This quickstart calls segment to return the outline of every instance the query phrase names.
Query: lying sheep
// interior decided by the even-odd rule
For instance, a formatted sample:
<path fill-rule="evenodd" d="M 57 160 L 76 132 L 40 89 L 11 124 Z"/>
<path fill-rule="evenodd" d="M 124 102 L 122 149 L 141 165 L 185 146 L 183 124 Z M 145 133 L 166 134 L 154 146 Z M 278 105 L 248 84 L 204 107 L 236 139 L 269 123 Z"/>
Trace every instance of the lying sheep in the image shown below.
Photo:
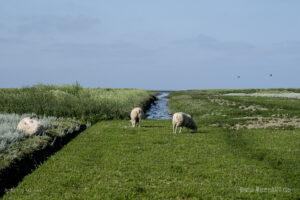
<path fill-rule="evenodd" d="M 17 127 L 17 130 L 23 133 L 24 135 L 28 136 L 37 135 L 35 134 L 40 134 L 43 130 L 44 128 L 38 119 L 34 119 L 33 117 L 24 117 L 19 123 Z"/>
<path fill-rule="evenodd" d="M 177 133 L 177 128 L 180 127 L 179 133 L 181 133 L 182 129 L 182 127 L 185 127 L 193 130 L 193 132 L 196 132 L 197 130 L 197 126 L 191 116 L 191 115 L 182 112 L 178 112 L 173 115 L 172 123 L 173 125 L 173 133 Z"/>
<path fill-rule="evenodd" d="M 144 115 L 144 114 L 143 110 L 139 107 L 135 107 L 137 108 L 134 108 L 131 112 L 130 116 L 132 125 L 132 127 L 136 127 L 137 125 L 140 126 L 141 121 Z"/>

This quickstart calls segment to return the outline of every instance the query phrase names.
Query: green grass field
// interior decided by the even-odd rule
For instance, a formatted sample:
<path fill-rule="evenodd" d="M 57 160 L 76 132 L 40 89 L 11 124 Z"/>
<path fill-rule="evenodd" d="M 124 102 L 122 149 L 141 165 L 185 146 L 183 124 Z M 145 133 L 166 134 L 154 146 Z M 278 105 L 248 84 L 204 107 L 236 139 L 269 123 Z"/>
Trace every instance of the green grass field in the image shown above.
<path fill-rule="evenodd" d="M 299 108 L 300 102 L 291 99 L 246 97 L 226 97 L 222 95 L 225 91 L 188 91 L 172 93 L 170 99 L 170 108 L 172 112 L 179 111 L 184 111 L 192 114 L 199 126 L 199 132 L 193 135 L 185 128 L 182 134 L 172 134 L 171 120 L 145 120 L 140 128 L 131 128 L 129 120 L 116 120 L 99 122 L 78 136 L 31 174 L 25 177 L 19 186 L 7 192 L 3 199 L 299 199 L 300 195 L 300 129 L 293 122 L 299 118 L 299 112 L 295 109 Z M 279 126 L 263 128 L 264 125 L 283 118 Z"/>

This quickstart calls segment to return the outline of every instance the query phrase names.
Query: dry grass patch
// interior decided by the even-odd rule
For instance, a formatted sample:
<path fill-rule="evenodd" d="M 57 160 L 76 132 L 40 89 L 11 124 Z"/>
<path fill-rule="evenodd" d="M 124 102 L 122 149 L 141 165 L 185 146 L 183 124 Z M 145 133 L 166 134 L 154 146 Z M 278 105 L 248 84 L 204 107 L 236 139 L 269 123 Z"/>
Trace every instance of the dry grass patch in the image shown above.
<path fill-rule="evenodd" d="M 272 117 L 254 117 L 248 118 L 250 117 L 246 117 L 242 118 L 236 118 L 239 119 L 248 119 L 246 122 L 242 123 L 238 123 L 233 126 L 232 129 L 238 130 L 243 128 L 250 129 L 255 129 L 264 128 L 262 129 L 271 128 L 284 128 L 300 128 L 300 118 L 295 118 L 297 117 L 292 118 L 282 117 L 284 118 Z"/>

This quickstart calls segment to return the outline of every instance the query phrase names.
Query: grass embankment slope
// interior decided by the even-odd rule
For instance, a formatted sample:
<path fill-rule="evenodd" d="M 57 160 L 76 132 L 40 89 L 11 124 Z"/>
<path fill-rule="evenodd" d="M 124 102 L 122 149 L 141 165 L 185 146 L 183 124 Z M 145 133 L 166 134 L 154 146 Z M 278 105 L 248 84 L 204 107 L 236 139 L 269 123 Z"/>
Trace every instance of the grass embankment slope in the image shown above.
<path fill-rule="evenodd" d="M 32 87 L 16 89 L 0 89 L 0 195 L 2 195 L 6 188 L 14 186 L 22 177 L 28 173 L 54 152 L 58 150 L 67 142 L 74 137 L 86 127 L 86 124 L 94 123 L 100 120 L 117 119 L 122 119 L 127 118 L 130 110 L 135 106 L 140 106 L 144 107 L 149 105 L 149 101 L 153 100 L 152 93 L 144 90 L 132 89 L 105 89 L 97 88 L 93 89 L 80 87 L 80 85 L 76 84 L 74 85 L 57 86 L 45 85 L 37 85 Z M 43 133 L 30 137 L 25 137 L 21 132 L 17 130 L 17 125 L 23 116 L 33 116 L 39 117 L 45 129 Z"/>
<path fill-rule="evenodd" d="M 0 113 L 15 113 L 20 114 L 29 113 L 33 113 L 48 121 L 50 130 L 47 130 L 45 134 L 34 136 L 29 138 L 25 137 L 20 137 L 19 133 L 15 130 L 18 123 L 22 117 L 20 115 L 8 114 L 0 114 L 0 120 L 1 124 L 0 129 L 0 170 L 10 164 L 11 161 L 21 157 L 39 148 L 43 148 L 45 144 L 50 142 L 57 137 L 63 137 L 77 128 L 78 124 L 94 123 L 103 119 L 120 119 L 127 118 L 130 110 L 135 106 L 145 106 L 151 97 L 151 93 L 144 90 L 132 89 L 95 89 L 83 88 L 77 85 L 56 86 L 46 85 L 39 85 L 32 87 L 16 89 L 0 89 Z M 44 116 L 51 116 L 49 119 Z"/>
<path fill-rule="evenodd" d="M 222 95 L 223 91 L 189 91 L 172 93 L 170 103 L 172 111 L 183 111 L 192 113 L 199 125 L 199 133 L 191 135 L 188 131 L 175 135 L 171 134 L 171 121 L 164 121 L 146 120 L 141 128 L 134 129 L 129 126 L 129 121 L 107 121 L 98 123 L 80 135 L 33 173 L 25 178 L 23 182 L 16 188 L 7 193 L 3 199 L 170 199 L 296 199 L 300 197 L 299 186 L 299 151 L 300 131 L 291 124 L 284 122 L 278 127 L 261 128 L 264 124 L 282 117 L 287 121 L 300 117 L 296 109 L 300 106 L 300 101 L 249 97 L 227 97 Z M 270 101 L 274 106 L 270 106 L 266 101 Z"/>

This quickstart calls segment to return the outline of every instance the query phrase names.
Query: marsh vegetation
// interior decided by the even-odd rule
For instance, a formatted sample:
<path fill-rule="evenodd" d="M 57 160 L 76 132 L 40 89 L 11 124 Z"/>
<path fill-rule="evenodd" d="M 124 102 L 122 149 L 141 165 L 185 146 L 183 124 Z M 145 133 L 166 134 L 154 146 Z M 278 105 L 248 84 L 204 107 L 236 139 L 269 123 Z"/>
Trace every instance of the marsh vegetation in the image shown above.
<path fill-rule="evenodd" d="M 192 115 L 198 126 L 198 133 L 192 134 L 186 130 L 179 134 L 173 134 L 171 120 L 145 120 L 140 128 L 132 128 L 128 120 L 122 120 L 104 121 L 97 123 L 81 134 L 24 180 L 18 187 L 8 192 L 4 199 L 96 199 L 245 199 L 297 199 L 300 195 L 299 171 L 300 131 L 297 120 L 300 116 L 300 100 L 283 98 L 226 96 L 224 94 L 232 92 L 257 92 L 246 90 L 194 90 L 173 92 L 170 94 L 169 107 L 172 113 L 182 111 Z M 267 126 L 248 127 L 244 126 L 250 123 L 257 122 L 264 124 L 275 118 L 289 120 L 296 124 L 279 124 Z"/>
<path fill-rule="evenodd" d="M 24 113 L 34 113 L 38 115 L 42 115 L 60 117 L 69 117 L 79 119 L 93 123 L 99 120 L 118 119 L 123 119 L 127 117 L 132 107 L 137 106 L 143 107 L 150 97 L 152 93 L 144 90 L 134 89 L 120 89 L 82 88 L 78 83 L 73 85 L 60 86 L 42 85 L 37 85 L 32 87 L 16 89 L 0 89 L 0 112 L 23 114 Z"/>

